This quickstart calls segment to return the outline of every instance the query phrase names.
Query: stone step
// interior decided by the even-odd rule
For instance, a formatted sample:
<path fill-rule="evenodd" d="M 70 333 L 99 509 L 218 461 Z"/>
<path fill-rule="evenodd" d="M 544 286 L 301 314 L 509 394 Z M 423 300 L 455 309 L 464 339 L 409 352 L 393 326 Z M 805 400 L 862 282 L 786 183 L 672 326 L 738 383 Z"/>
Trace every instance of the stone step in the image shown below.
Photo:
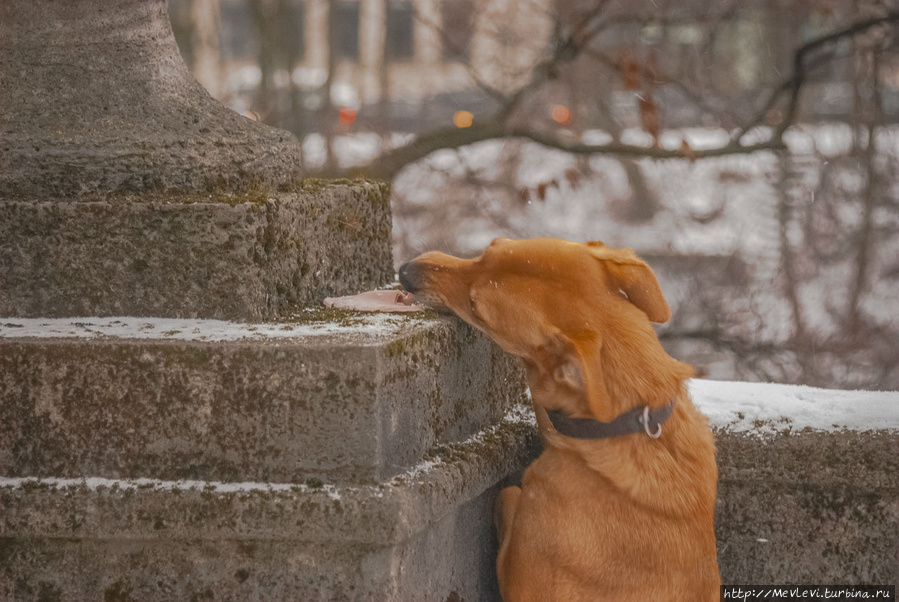
<path fill-rule="evenodd" d="M 304 180 L 288 186 L 288 191 L 259 190 L 247 193 L 186 194 L 148 193 L 131 197 L 82 197 L 77 200 L 0 198 L 0 316 L 25 317 L 116 316 L 126 315 L 255 321 L 277 319 L 303 305 L 318 303 L 327 296 L 353 293 L 383 285 L 393 279 L 390 239 L 391 220 L 387 185 L 360 181 L 323 182 Z"/>
<path fill-rule="evenodd" d="M 720 570 L 727 583 L 783 584 L 787 583 L 896 584 L 899 573 L 899 430 L 817 432 L 811 431 L 765 435 L 716 429 L 719 471 L 719 481 L 716 516 Z"/>
<path fill-rule="evenodd" d="M 428 450 L 439 444 L 460 441 L 496 422 L 524 395 L 524 380 L 518 364 L 480 333 L 456 319 L 433 314 L 369 315 L 322 309 L 303 312 L 296 321 L 253 325 L 201 320 L 157 320 L 146 318 L 93 318 L 88 320 L 0 319 L 0 476 L 192 479 L 237 482 L 376 484 L 420 462 Z"/>
<path fill-rule="evenodd" d="M 721 578 L 728 584 L 895 584 L 899 578 L 899 392 L 830 390 L 801 386 L 692 380 L 689 389 L 700 410 L 709 417 L 715 433 L 719 474 L 716 521 Z"/>
<path fill-rule="evenodd" d="M 436 447 L 425 461 L 381 484 L 364 486 L 179 482 L 152 480 L 123 481 L 93 478 L 69 480 L 0 478 L 0 600 L 246 600 L 449 601 L 498 599 L 494 567 L 497 550 L 492 524 L 492 505 L 501 483 L 515 477 L 535 455 L 539 446 L 529 406 L 512 407 L 497 423 L 460 442 Z"/>
<path fill-rule="evenodd" d="M 436 446 L 422 463 L 380 484 L 364 486 L 160 481 L 150 480 L 0 478 L 0 600 L 132 599 L 137 600 L 241 599 L 364 600 L 496 600 L 494 570 L 496 548 L 491 521 L 493 501 L 500 486 L 514 479 L 539 450 L 529 407 L 517 406 L 508 411 L 501 422 L 461 442 Z M 896 559 L 899 507 L 899 430 L 887 424 L 876 430 L 773 430 L 769 423 L 746 429 L 713 419 L 720 466 L 716 526 L 721 577 L 726 584 L 786 584 L 790 583 L 891 584 L 899 577 Z M 717 400 L 695 396 L 704 411 L 713 409 Z"/>
<path fill-rule="evenodd" d="M 538 453 L 530 409 L 513 405 L 496 424 L 458 442 L 436 445 L 414 466 L 377 484 L 192 482 L 145 479 L 0 477 L 0 599 L 13 600 L 198 600 L 291 599 L 314 600 L 496 600 L 494 573 L 496 546 L 490 519 L 496 491 Z M 719 482 L 716 521 L 720 570 L 725 583 L 785 584 L 790 583 L 895 583 L 899 574 L 896 558 L 899 509 L 899 393 L 827 391 L 812 388 L 693 380 L 689 386 L 698 407 L 710 417 L 718 450 Z M 225 336 L 209 327 L 205 336 Z"/>

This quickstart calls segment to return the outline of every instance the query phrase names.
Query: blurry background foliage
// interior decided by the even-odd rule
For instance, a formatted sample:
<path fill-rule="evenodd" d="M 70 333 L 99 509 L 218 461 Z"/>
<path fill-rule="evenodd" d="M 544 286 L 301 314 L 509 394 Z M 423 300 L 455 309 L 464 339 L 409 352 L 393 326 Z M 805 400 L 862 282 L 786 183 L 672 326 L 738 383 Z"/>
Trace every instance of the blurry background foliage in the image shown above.
<path fill-rule="evenodd" d="M 213 96 L 243 115 L 294 132 L 302 143 L 305 173 L 329 175 L 359 174 L 391 180 L 396 261 L 433 247 L 460 254 L 473 253 L 495 237 L 557 236 L 632 247 L 654 266 L 676 315 L 659 333 L 668 350 L 711 378 L 779 381 L 832 387 L 899 389 L 899 236 L 899 6 L 891 0 L 169 0 L 174 31 L 188 65 Z"/>

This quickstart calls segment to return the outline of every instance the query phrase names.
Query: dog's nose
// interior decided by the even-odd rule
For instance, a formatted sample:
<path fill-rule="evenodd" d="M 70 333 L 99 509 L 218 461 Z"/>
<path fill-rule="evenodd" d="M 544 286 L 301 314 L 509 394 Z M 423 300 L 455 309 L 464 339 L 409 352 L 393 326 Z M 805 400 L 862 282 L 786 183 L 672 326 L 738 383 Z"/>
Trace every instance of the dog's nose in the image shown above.
<path fill-rule="evenodd" d="M 418 265 L 413 261 L 409 261 L 400 266 L 398 276 L 403 289 L 410 293 L 416 293 L 418 288 L 420 287 L 419 269 Z"/>

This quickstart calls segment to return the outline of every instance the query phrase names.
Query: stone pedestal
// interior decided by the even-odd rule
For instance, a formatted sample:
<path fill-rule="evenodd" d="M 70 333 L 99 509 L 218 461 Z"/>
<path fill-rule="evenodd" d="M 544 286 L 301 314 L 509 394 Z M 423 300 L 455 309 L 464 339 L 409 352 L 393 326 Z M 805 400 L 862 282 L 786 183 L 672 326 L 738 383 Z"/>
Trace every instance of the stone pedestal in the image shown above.
<path fill-rule="evenodd" d="M 376 601 L 497 599 L 492 507 L 500 485 L 517 477 L 539 448 L 530 408 L 525 404 L 521 368 L 482 335 L 454 318 L 370 316 L 332 312 L 309 312 L 304 322 L 238 325 L 205 321 L 130 319 L 81 321 L 7 319 L 0 327 L 0 583 L 0 600 L 353 600 Z"/>
<path fill-rule="evenodd" d="M 350 293 L 393 281 L 387 185 L 359 182 L 317 182 L 300 179 L 300 146 L 291 134 L 248 120 L 215 101 L 190 75 L 174 40 L 164 0 L 76 0 L 44 3 L 12 0 L 0 3 L 0 261 L 0 316 L 93 316 L 126 315 L 223 318 L 248 321 L 274 318 L 330 295 Z"/>
<path fill-rule="evenodd" d="M 107 199 L 48 200 L 39 198 L 0 201 L 0 316 L 28 317 L 113 316 L 201 317 L 247 321 L 273 319 L 287 315 L 307 304 L 319 304 L 325 296 L 348 294 L 385 285 L 394 279 L 390 246 L 390 219 L 388 186 L 360 181 L 332 182 L 307 181 L 288 192 L 223 193 L 215 195 L 152 193 Z"/>
<path fill-rule="evenodd" d="M 368 316 L 318 309 L 324 296 L 354 293 L 393 282 L 387 185 L 356 181 L 315 182 L 299 177 L 299 146 L 290 134 L 249 121 L 218 104 L 190 77 L 174 43 L 163 0 L 70 0 L 54 2 L 0 1 L 0 562 L 0 600 L 279 600 L 466 601 L 496 598 L 492 504 L 500 483 L 516 476 L 536 451 L 520 368 L 490 342 L 454 318 Z"/>
<path fill-rule="evenodd" d="M 523 380 L 515 361 L 471 327 L 450 318 L 359 318 L 339 312 L 348 324 L 333 321 L 334 310 L 304 311 L 300 322 L 246 325 L 221 339 L 210 321 L 121 318 L 91 321 L 5 319 L 0 328 L 0 466 L 1 476 L 129 479 L 140 478 L 291 483 L 319 482 L 340 485 L 376 485 L 420 463 L 439 445 L 462 441 L 500 422 L 523 395 Z M 59 335 L 37 338 L 31 334 L 45 332 L 56 325 Z"/>

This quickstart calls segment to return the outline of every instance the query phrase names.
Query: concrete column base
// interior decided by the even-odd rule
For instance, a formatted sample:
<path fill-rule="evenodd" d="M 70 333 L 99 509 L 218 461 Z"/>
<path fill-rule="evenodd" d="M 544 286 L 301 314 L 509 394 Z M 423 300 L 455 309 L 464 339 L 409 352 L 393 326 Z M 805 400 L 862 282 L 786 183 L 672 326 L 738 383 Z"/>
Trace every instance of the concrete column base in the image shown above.
<path fill-rule="evenodd" d="M 306 181 L 296 184 L 290 192 L 265 191 L 209 195 L 143 194 L 135 196 L 51 201 L 42 199 L 0 200 L 0 317 L 143 316 L 222 319 L 252 321 L 282 318 L 306 304 L 320 303 L 325 296 L 349 294 L 385 285 L 394 279 L 390 243 L 391 220 L 387 185 L 360 181 L 326 182 Z"/>

